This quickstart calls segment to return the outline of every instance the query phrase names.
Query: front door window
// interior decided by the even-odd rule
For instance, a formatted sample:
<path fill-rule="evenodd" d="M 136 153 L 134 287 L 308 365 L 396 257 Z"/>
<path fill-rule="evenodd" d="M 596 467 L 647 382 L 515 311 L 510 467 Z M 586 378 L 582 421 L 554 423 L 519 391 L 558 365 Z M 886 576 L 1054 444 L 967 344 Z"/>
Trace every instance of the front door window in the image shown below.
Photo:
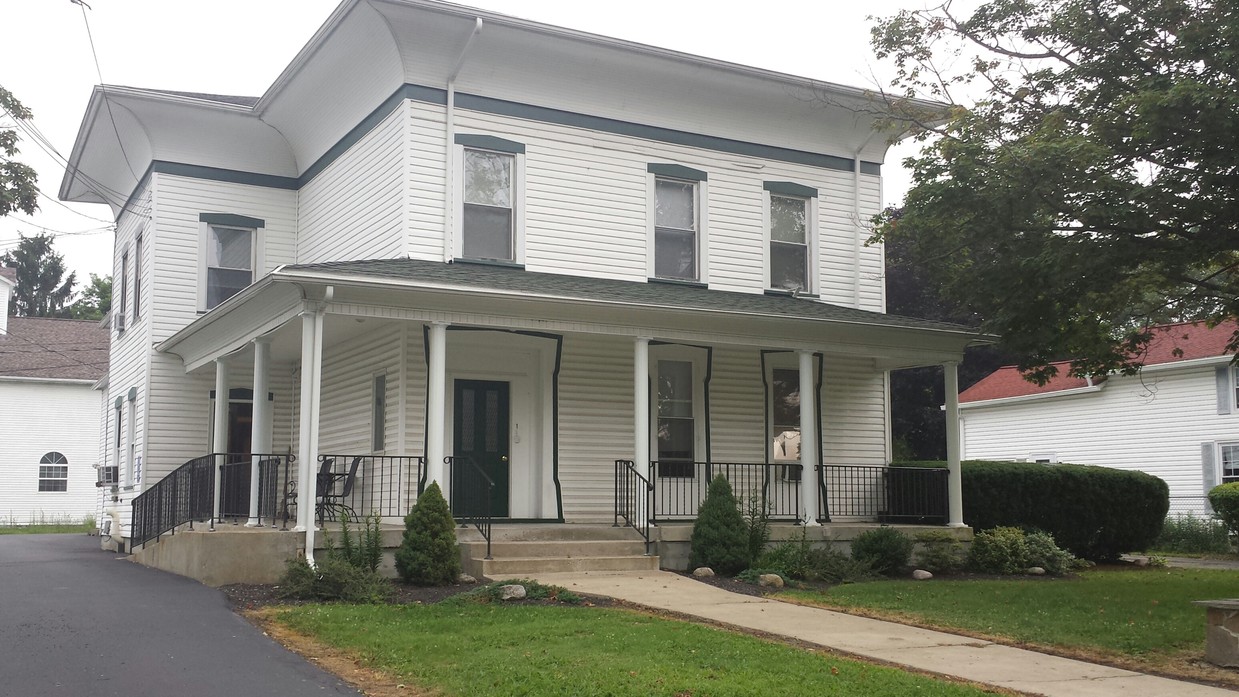
<path fill-rule="evenodd" d="M 509 517 L 510 463 L 509 459 L 510 385 L 506 382 L 474 380 L 456 380 L 454 390 L 454 462 L 451 475 L 451 509 L 455 516 L 484 514 L 486 496 L 490 498 L 490 514 L 495 517 Z M 477 465 L 477 470 L 469 464 L 470 460 Z"/>

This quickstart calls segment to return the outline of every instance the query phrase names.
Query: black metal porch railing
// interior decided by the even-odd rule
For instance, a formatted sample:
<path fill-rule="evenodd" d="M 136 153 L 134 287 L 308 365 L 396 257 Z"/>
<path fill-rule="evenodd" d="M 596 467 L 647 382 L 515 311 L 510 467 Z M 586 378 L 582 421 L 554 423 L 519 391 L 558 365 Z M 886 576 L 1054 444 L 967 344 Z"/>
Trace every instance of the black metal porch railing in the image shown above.
<path fill-rule="evenodd" d="M 614 527 L 620 527 L 620 519 L 624 521 L 625 526 L 635 528 L 642 536 L 645 543 L 645 553 L 649 556 L 651 543 L 649 512 L 653 511 L 654 488 L 644 475 L 636 471 L 632 460 L 615 460 L 615 508 Z"/>
<path fill-rule="evenodd" d="M 444 458 L 444 462 L 448 467 L 448 479 L 451 483 L 450 495 L 453 516 L 462 526 L 473 525 L 483 537 L 486 543 L 486 559 L 491 559 L 492 500 L 494 485 L 493 480 L 473 458 L 468 456 L 449 456 Z"/>
<path fill-rule="evenodd" d="M 785 463 L 671 462 L 651 461 L 653 501 L 651 518 L 656 522 L 662 520 L 690 520 L 695 518 L 699 507 L 704 500 L 711 480 L 720 474 L 728 481 L 740 505 L 744 508 L 751 499 L 766 511 L 771 520 L 801 520 L 803 508 L 800 494 L 801 478 L 801 464 L 794 462 Z"/>
<path fill-rule="evenodd" d="M 163 534 L 170 532 L 174 534 L 177 526 L 187 523 L 192 527 L 193 522 L 211 519 L 213 512 L 214 476 L 216 455 L 206 455 L 188 461 L 134 498 L 131 503 L 131 549 L 157 539 Z"/>
<path fill-rule="evenodd" d="M 253 459 L 259 458 L 258 511 L 258 524 L 262 524 L 265 519 L 272 526 L 281 515 L 286 525 L 288 519 L 287 500 L 279 495 L 282 484 L 288 482 L 292 476 L 291 464 L 295 457 L 290 454 L 283 455 L 273 454 L 216 454 L 217 461 L 223 461 L 220 465 L 220 519 L 230 518 L 236 521 L 249 517 L 250 493 Z"/>
<path fill-rule="evenodd" d="M 419 456 L 324 454 L 318 457 L 319 468 L 316 474 L 316 513 L 320 522 L 347 517 L 352 522 L 375 514 L 383 518 L 403 518 L 417 498 L 418 487 L 425 459 Z"/>
<path fill-rule="evenodd" d="M 892 523 L 912 524 L 945 525 L 948 519 L 948 469 L 935 468 L 894 467 L 878 466 L 832 466 L 823 467 L 823 482 L 825 494 L 821 499 L 819 513 L 829 512 L 832 517 L 846 517 Z"/>

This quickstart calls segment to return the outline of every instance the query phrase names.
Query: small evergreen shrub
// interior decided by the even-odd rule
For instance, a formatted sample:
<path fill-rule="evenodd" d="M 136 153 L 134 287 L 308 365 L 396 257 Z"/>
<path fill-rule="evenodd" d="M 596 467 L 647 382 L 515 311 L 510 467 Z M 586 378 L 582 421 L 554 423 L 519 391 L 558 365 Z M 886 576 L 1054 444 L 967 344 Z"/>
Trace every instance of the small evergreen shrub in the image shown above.
<path fill-rule="evenodd" d="M 764 554 L 770 538 L 769 504 L 761 495 L 759 490 L 755 489 L 749 493 L 744 514 L 744 519 L 747 531 L 747 564 L 751 566 Z"/>
<path fill-rule="evenodd" d="M 1026 556 L 1024 560 L 1025 569 L 1032 567 L 1041 567 L 1050 575 L 1061 575 L 1071 569 L 1075 557 L 1069 552 L 1058 547 L 1052 536 L 1044 532 L 1025 533 L 1025 542 Z"/>
<path fill-rule="evenodd" d="M 1217 486 L 1210 490 L 1208 497 L 1216 516 L 1227 528 L 1232 537 L 1239 538 L 1239 482 L 1232 482 Z"/>
<path fill-rule="evenodd" d="M 341 518 L 341 540 L 338 552 L 341 558 L 356 567 L 376 572 L 381 563 L 383 552 L 380 527 L 381 519 L 377 513 L 373 513 L 364 521 L 362 530 L 358 533 L 355 541 L 346 516 Z M 331 537 L 327 538 L 328 549 L 332 549 Z"/>
<path fill-rule="evenodd" d="M 965 553 L 963 544 L 949 533 L 940 530 L 922 532 L 916 535 L 915 542 L 919 544 L 920 548 L 916 555 L 916 566 L 934 573 L 948 573 L 959 570 L 963 566 Z"/>
<path fill-rule="evenodd" d="M 1123 553 L 1147 549 L 1158 536 L 1169 506 L 1169 490 L 1164 480 L 1142 472 L 1084 465 L 969 461 L 961 464 L 964 521 L 978 531 L 1009 525 L 1051 533 L 1059 546 L 1082 558 L 1101 561 L 1117 559 Z M 897 466 L 945 467 L 944 462 L 895 462 Z"/>
<path fill-rule="evenodd" d="M 861 533 L 851 544 L 852 558 L 858 561 L 867 561 L 875 571 L 884 575 L 896 575 L 902 573 L 909 562 L 911 556 L 913 544 L 908 537 L 894 528 L 884 526 Z"/>
<path fill-rule="evenodd" d="M 446 585 L 455 583 L 460 574 L 460 554 L 455 533 L 455 523 L 437 482 L 432 482 L 420 496 L 405 519 L 405 529 L 401 545 L 395 553 L 396 569 L 401 578 L 406 582 L 418 585 Z"/>
<path fill-rule="evenodd" d="M 705 498 L 698 511 L 691 536 L 689 568 L 695 568 L 703 566 L 709 567 L 719 574 L 731 576 L 749 566 L 749 533 L 729 483 L 723 476 L 719 475 L 711 481 Z"/>
<path fill-rule="evenodd" d="M 1166 518 L 1161 533 L 1150 548 L 1160 552 L 1181 553 L 1211 553 L 1226 554 L 1231 549 L 1226 525 L 1219 520 L 1188 515 L 1178 515 Z"/>
<path fill-rule="evenodd" d="M 1018 528 L 1010 527 L 999 527 L 976 533 L 969 551 L 967 561 L 969 568 L 980 572 L 999 574 L 1021 574 L 1027 567 L 1024 562 L 1028 555 L 1024 532 Z"/>
<path fill-rule="evenodd" d="M 302 555 L 287 561 L 284 575 L 279 583 L 282 596 L 296 599 L 330 601 L 335 600 L 357 603 L 381 603 L 391 595 L 391 584 L 374 571 L 353 566 L 338 553 L 324 553 L 313 568 Z"/>

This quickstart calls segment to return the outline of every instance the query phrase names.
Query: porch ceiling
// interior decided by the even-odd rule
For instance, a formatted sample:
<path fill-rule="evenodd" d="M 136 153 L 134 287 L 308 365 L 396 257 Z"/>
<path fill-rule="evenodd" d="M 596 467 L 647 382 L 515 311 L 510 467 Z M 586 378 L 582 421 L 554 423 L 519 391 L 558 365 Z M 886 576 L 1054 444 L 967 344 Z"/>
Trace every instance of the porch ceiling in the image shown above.
<path fill-rule="evenodd" d="M 334 288 L 327 314 L 422 322 L 435 320 L 500 328 L 597 333 L 705 343 L 727 343 L 771 348 L 802 349 L 871 357 L 881 370 L 958 360 L 966 346 L 993 340 L 970 327 L 867 311 L 792 296 L 731 292 L 670 283 L 625 281 L 525 271 L 521 268 L 475 263 L 446 263 L 406 259 L 386 259 L 285 266 L 168 339 L 159 349 L 181 355 L 191 370 L 224 353 L 241 349 L 261 329 L 251 325 L 257 307 L 272 307 L 271 296 L 282 295 L 282 318 L 293 319 L 293 298 L 323 298 L 327 286 Z M 269 319 L 262 331 L 271 332 L 277 354 L 291 353 L 299 338 L 299 325 L 293 321 L 274 328 Z M 334 331 L 348 331 L 337 323 Z"/>

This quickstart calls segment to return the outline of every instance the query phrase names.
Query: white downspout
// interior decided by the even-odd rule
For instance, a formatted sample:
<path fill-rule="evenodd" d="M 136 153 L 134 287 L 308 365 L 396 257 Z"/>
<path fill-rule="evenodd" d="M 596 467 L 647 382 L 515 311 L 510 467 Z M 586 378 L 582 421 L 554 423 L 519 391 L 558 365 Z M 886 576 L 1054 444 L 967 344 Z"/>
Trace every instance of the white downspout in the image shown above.
<path fill-rule="evenodd" d="M 444 181 L 445 185 L 444 230 L 443 260 L 447 262 L 453 258 L 455 246 L 453 237 L 455 213 L 454 196 L 455 191 L 453 162 L 455 149 L 455 126 L 454 119 L 455 81 L 465 62 L 469 50 L 483 27 L 483 20 L 477 16 L 473 29 L 463 45 L 452 70 L 446 82 L 445 137 Z"/>

